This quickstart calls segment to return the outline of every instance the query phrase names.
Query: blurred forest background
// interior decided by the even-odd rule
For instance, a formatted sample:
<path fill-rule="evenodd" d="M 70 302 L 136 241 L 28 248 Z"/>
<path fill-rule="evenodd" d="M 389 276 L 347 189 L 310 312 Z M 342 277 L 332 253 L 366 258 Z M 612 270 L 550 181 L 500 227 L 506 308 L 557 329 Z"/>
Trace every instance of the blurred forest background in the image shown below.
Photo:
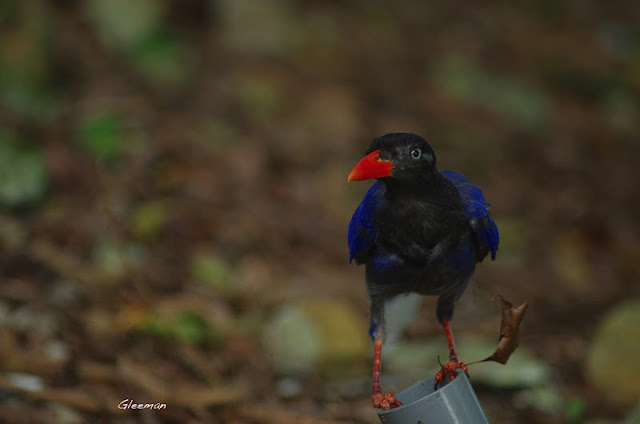
<path fill-rule="evenodd" d="M 0 10 L 0 422 L 113 423 L 377 423 L 370 402 L 371 345 L 367 335 L 368 302 L 364 287 L 364 268 L 349 265 L 345 228 L 368 183 L 346 183 L 347 174 L 375 136 L 397 131 L 421 133 L 433 144 L 441 168 L 462 172 L 483 189 L 502 234 L 497 260 L 480 264 L 475 283 L 460 300 L 454 323 L 461 358 L 468 363 L 489 356 L 497 344 L 501 309 L 492 299 L 499 294 L 517 305 L 527 298 L 530 305 L 521 330 L 521 345 L 506 366 L 479 363 L 470 367 L 471 380 L 487 415 L 493 423 L 640 423 L 640 262 L 639 231 L 640 3 L 628 1 L 552 1 L 472 2 L 289 0 L 2 0 Z M 434 298 L 415 303 L 411 297 L 395 308 L 397 334 L 383 358 L 383 388 L 396 392 L 432 375 L 448 352 L 434 313 Z M 120 410 L 117 405 L 126 398 L 138 403 L 167 403 L 166 410 Z"/>

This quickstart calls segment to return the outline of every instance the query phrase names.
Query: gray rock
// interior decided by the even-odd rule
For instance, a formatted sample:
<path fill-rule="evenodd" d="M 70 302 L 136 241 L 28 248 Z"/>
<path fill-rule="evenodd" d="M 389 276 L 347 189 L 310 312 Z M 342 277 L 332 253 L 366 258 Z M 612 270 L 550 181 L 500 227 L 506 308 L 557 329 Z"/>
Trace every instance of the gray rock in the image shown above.
<path fill-rule="evenodd" d="M 585 373 L 591 384 L 601 391 L 604 396 L 611 402 L 620 406 L 630 406 L 636 403 L 640 397 L 640 327 L 640 299 L 634 299 L 619 304 L 603 317 L 597 328 L 584 364 Z"/>

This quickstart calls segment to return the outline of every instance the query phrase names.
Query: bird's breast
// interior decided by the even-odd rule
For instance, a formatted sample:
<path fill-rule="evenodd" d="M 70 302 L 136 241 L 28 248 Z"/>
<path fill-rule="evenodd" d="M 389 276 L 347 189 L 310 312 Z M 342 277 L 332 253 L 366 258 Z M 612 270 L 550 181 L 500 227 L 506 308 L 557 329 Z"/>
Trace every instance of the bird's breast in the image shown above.
<path fill-rule="evenodd" d="M 436 205 L 422 204 L 418 202 L 406 202 L 383 211 L 377 218 L 378 242 L 385 250 L 393 252 L 408 261 L 415 263 L 423 263 L 434 260 L 442 255 L 461 240 L 468 227 L 463 213 L 455 210 L 441 208 Z"/>

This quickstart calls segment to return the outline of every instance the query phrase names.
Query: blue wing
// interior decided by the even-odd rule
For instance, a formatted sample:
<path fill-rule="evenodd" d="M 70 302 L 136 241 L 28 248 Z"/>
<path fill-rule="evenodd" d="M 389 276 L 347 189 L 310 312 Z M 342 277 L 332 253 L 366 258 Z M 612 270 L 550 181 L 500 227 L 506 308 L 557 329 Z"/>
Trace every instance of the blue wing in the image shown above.
<path fill-rule="evenodd" d="M 373 219 L 376 210 L 384 199 L 383 195 L 385 190 L 384 185 L 377 181 L 367 192 L 362 201 L 355 211 L 350 221 L 348 233 L 348 243 L 350 251 L 349 262 L 356 258 L 356 263 L 363 263 L 374 243 L 376 238 L 376 232 Z"/>
<path fill-rule="evenodd" d="M 489 211 L 489 205 L 485 200 L 480 189 L 473 185 L 467 178 L 460 174 L 450 171 L 441 171 L 440 173 L 456 187 L 460 195 L 468 217 L 470 226 L 474 232 L 477 250 L 479 255 L 478 259 L 481 260 L 491 251 L 491 258 L 495 260 L 499 242 L 499 235 L 497 227 Z"/>

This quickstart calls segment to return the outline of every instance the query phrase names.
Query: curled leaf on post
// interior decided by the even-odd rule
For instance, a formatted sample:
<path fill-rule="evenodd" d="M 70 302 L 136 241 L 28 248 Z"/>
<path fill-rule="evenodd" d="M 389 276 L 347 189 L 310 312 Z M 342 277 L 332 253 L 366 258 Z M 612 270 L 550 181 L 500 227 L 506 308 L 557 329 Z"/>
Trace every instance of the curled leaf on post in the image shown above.
<path fill-rule="evenodd" d="M 519 307 L 515 307 L 508 301 L 499 295 L 494 299 L 499 302 L 502 308 L 502 316 L 500 330 L 499 345 L 495 352 L 487 358 L 478 362 L 486 362 L 491 361 L 506 364 L 511 355 L 516 349 L 518 345 L 519 328 L 528 306 L 526 299 Z"/>

